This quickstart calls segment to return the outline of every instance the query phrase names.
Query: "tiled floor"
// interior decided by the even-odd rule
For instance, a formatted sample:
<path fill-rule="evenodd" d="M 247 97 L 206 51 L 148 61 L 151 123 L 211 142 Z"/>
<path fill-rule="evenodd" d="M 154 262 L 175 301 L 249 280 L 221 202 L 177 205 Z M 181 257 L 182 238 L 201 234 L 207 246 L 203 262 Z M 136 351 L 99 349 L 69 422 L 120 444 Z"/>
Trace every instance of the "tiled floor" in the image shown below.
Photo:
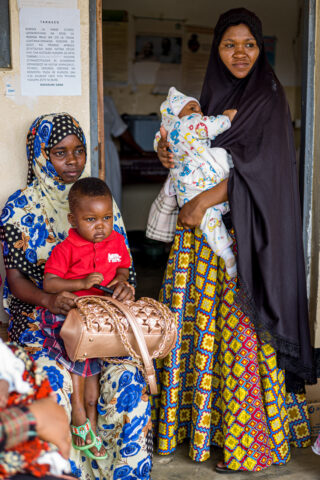
<path fill-rule="evenodd" d="M 230 478 L 230 475 L 218 474 L 215 472 L 214 467 L 221 458 L 221 450 L 217 449 L 212 449 L 212 454 L 210 459 L 202 463 L 193 462 L 188 456 L 188 445 L 184 444 L 178 447 L 175 455 L 165 456 L 154 455 L 154 464 L 152 472 L 152 480 L 210 480 L 214 478 L 218 480 Z M 281 467 L 277 466 L 273 466 L 259 473 L 247 473 L 245 472 L 233 474 L 231 478 L 235 480 L 255 479 L 260 480 L 320 480 L 320 456 L 315 455 L 310 448 L 300 449 L 292 448 L 292 460 L 286 465 Z M 161 254 L 161 245 L 151 244 L 146 243 L 140 248 L 133 248 L 133 252 L 137 277 L 137 298 L 144 296 L 149 296 L 157 299 L 160 288 L 168 254 L 168 249 L 164 247 Z"/>

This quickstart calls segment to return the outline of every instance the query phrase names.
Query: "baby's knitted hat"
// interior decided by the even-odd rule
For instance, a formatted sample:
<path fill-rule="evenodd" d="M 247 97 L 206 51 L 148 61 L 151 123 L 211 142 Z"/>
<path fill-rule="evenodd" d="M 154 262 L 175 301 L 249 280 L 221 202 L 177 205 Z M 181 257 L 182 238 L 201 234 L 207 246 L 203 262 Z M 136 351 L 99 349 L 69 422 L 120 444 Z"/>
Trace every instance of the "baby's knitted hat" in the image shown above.
<path fill-rule="evenodd" d="M 171 87 L 169 90 L 167 99 L 169 106 L 171 110 L 175 116 L 178 116 L 181 111 L 186 104 L 192 101 L 196 101 L 198 104 L 199 102 L 196 98 L 187 96 L 178 91 L 175 87 Z"/>

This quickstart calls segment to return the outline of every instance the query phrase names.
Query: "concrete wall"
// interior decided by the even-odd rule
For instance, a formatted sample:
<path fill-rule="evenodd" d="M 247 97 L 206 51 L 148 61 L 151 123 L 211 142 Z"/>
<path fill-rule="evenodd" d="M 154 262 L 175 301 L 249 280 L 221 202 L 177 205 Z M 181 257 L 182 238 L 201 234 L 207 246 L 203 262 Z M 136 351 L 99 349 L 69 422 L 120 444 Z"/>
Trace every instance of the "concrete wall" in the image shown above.
<path fill-rule="evenodd" d="M 78 7 L 80 11 L 81 35 L 81 57 L 82 91 L 81 96 L 53 96 L 25 97 L 20 95 L 20 79 L 19 14 L 17 0 L 10 0 L 11 34 L 12 69 L 0 70 L 0 130 L 1 134 L 0 147 L 0 170 L 1 174 L 0 207 L 1 210 L 9 195 L 19 188 L 24 187 L 26 183 L 27 163 L 25 145 L 27 131 L 33 120 L 39 115 L 46 113 L 65 111 L 75 116 L 79 121 L 85 132 L 88 142 L 90 141 L 89 134 L 90 117 L 89 94 L 89 0 L 78 0 Z M 12 83 L 16 89 L 16 95 L 12 97 L 6 97 L 6 82 Z M 4 279 L 2 256 L 0 256 L 0 271 Z M 4 319 L 4 314 L 0 312 L 0 319 Z"/>
<path fill-rule="evenodd" d="M 271 0 L 265 3 L 258 0 L 226 0 L 222 2 L 215 2 L 211 0 L 186 0 L 182 3 L 169 0 L 164 0 L 160 2 L 154 2 L 147 0 L 103 0 L 103 9 L 126 10 L 129 14 L 129 23 L 133 16 L 151 17 L 156 18 L 185 20 L 185 24 L 206 26 L 213 28 L 220 14 L 230 8 L 245 7 L 255 12 L 262 19 L 264 35 L 277 36 L 276 59 L 275 71 L 280 80 L 287 90 L 288 98 L 293 118 L 300 118 L 299 105 L 300 100 L 299 91 L 294 88 L 301 84 L 300 73 L 300 4 L 300 0 Z M 163 97 L 152 95 L 150 85 L 140 85 L 133 90 L 129 87 L 107 88 L 107 93 L 113 96 L 120 113 L 137 113 L 142 114 L 157 111 Z M 129 26 L 129 41 L 134 42 L 134 33 Z"/>

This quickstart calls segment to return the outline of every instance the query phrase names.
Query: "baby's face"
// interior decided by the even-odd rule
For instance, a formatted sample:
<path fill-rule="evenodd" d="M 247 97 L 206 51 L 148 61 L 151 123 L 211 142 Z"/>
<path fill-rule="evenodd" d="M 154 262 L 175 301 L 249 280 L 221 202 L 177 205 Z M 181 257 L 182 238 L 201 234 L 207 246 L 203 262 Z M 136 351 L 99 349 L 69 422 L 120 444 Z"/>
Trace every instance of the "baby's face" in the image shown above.
<path fill-rule="evenodd" d="M 85 196 L 81 196 L 73 212 L 69 214 L 68 218 L 70 223 L 80 236 L 86 240 L 95 243 L 99 243 L 108 237 L 111 233 L 113 229 L 113 208 L 111 196 L 99 196 L 95 197 Z"/>
<path fill-rule="evenodd" d="M 201 108 L 199 103 L 195 101 L 190 101 L 190 102 L 186 104 L 180 112 L 178 116 L 179 116 L 179 118 L 193 114 L 193 113 L 202 114 Z"/>

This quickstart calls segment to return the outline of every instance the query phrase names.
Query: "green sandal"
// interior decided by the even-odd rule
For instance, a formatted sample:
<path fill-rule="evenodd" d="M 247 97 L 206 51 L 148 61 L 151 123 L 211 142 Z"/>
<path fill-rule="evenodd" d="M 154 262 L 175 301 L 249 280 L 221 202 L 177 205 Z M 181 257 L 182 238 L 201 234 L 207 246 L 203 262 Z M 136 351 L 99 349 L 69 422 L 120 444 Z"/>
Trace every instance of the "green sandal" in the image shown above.
<path fill-rule="evenodd" d="M 108 454 L 106 453 L 105 455 L 101 456 L 97 456 L 93 454 L 90 450 L 90 447 L 88 447 L 84 452 L 86 456 L 87 456 L 90 458 L 98 461 L 107 458 Z M 95 446 L 99 452 L 103 444 L 100 437 L 99 436 L 95 436 Z"/>
<path fill-rule="evenodd" d="M 80 437 L 84 442 L 85 444 L 86 440 L 87 434 L 90 433 L 91 441 L 93 443 L 82 445 L 84 446 L 79 446 L 74 443 L 72 438 L 72 445 L 74 449 L 84 451 L 96 445 L 96 437 L 93 431 L 92 432 L 91 424 L 89 419 L 87 419 L 87 420 L 83 425 L 77 426 L 71 425 L 71 430 L 72 434 Z"/>

